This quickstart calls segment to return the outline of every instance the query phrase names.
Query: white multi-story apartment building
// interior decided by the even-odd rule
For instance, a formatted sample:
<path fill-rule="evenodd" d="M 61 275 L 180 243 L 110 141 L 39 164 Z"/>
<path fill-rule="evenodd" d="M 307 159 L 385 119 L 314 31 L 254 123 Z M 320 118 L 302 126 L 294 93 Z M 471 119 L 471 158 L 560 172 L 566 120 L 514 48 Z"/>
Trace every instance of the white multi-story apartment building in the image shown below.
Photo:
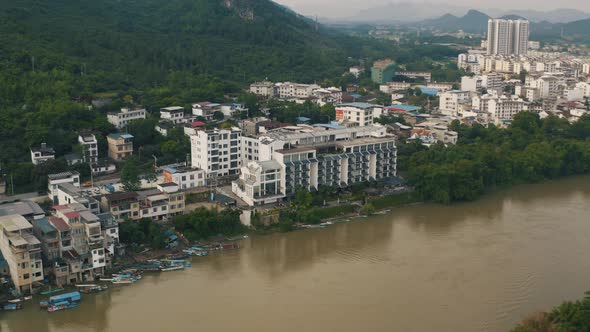
<path fill-rule="evenodd" d="M 33 227 L 23 216 L 17 215 L 7 215 L 5 216 L 0 216 L 0 251 L 8 264 L 10 276 L 16 289 L 19 293 L 32 293 L 32 284 L 44 280 L 41 250 L 41 243 L 33 234 Z"/>
<path fill-rule="evenodd" d="M 250 87 L 250 93 L 252 93 L 260 96 L 269 97 L 274 97 L 276 94 L 275 84 L 272 82 L 267 81 L 263 81 L 261 82 L 256 82 L 251 84 Z"/>
<path fill-rule="evenodd" d="M 529 27 L 529 22 L 525 20 L 490 19 L 488 22 L 488 30 L 487 53 L 489 55 L 522 55 L 527 53 L 528 49 Z"/>
<path fill-rule="evenodd" d="M 128 108 L 122 108 L 120 112 L 111 112 L 107 114 L 107 118 L 108 122 L 115 126 L 117 129 L 121 129 L 127 126 L 130 122 L 135 120 L 146 119 L 147 111 L 143 108 L 130 109 Z"/>
<path fill-rule="evenodd" d="M 472 77 L 468 76 L 463 76 L 461 79 L 461 90 L 463 91 L 476 92 L 483 88 L 483 80 L 481 76 L 475 76 Z"/>
<path fill-rule="evenodd" d="M 340 104 L 336 106 L 336 121 L 341 122 L 346 122 L 358 124 L 358 126 L 364 127 L 372 125 L 374 121 L 374 118 L 381 116 L 384 107 L 376 105 L 367 103 L 356 102 L 354 103 Z"/>
<path fill-rule="evenodd" d="M 208 178 L 238 174 L 241 167 L 240 144 L 241 130 L 236 127 L 229 129 L 217 129 L 206 131 L 202 130 L 191 136 L 191 151 L 192 167 L 201 169 L 205 171 Z"/>
<path fill-rule="evenodd" d="M 457 116 L 460 108 L 460 104 L 463 103 L 469 102 L 470 98 L 470 91 L 464 91 L 452 90 L 440 94 L 439 109 L 442 114 L 452 116 Z"/>
<path fill-rule="evenodd" d="M 74 171 L 72 172 L 65 172 L 54 174 L 48 175 L 48 197 L 55 205 L 59 204 L 58 189 L 59 184 L 70 184 L 76 188 L 80 188 L 80 174 Z"/>
<path fill-rule="evenodd" d="M 576 87 L 582 89 L 583 91 L 583 96 L 586 97 L 590 97 L 590 83 L 584 82 L 580 82 L 576 84 Z"/>
<path fill-rule="evenodd" d="M 490 120 L 499 125 L 503 121 L 512 119 L 517 113 L 523 111 L 524 105 L 524 101 L 516 96 L 497 96 L 488 94 L 481 96 L 475 96 L 472 101 L 472 109 L 479 112 L 488 113 Z"/>
<path fill-rule="evenodd" d="M 78 138 L 79 144 L 83 147 L 84 161 L 91 164 L 97 163 L 98 159 L 98 143 L 95 135 L 91 133 L 81 133 Z"/>
<path fill-rule="evenodd" d="M 192 104 L 192 114 L 196 116 L 205 118 L 207 120 L 211 120 L 213 117 L 214 113 L 218 111 L 221 112 L 221 104 L 204 101 L 206 102 L 201 102 Z"/>
<path fill-rule="evenodd" d="M 162 108 L 160 110 L 160 119 L 163 120 L 169 121 L 176 124 L 183 123 L 185 122 L 184 117 L 184 108 L 179 106 L 170 106 L 172 107 L 168 107 Z"/>
<path fill-rule="evenodd" d="M 40 147 L 31 148 L 31 161 L 34 165 L 38 165 L 45 162 L 49 160 L 54 160 L 55 158 L 55 152 L 53 148 L 48 146 L 46 143 L 41 143 Z"/>
<path fill-rule="evenodd" d="M 321 88 L 319 85 L 313 84 L 303 84 L 297 83 L 286 82 L 282 83 L 276 83 L 276 89 L 279 98 L 283 99 L 294 98 L 308 98 L 312 96 L 314 91 Z"/>

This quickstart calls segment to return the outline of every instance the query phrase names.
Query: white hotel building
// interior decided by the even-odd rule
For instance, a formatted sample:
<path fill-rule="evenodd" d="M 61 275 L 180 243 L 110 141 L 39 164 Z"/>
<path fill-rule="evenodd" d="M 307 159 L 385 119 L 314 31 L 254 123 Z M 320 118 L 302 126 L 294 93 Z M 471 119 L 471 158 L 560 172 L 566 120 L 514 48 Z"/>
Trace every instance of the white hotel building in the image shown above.
<path fill-rule="evenodd" d="M 273 203 L 293 194 L 299 186 L 311 191 L 318 190 L 320 186 L 347 187 L 359 182 L 378 181 L 396 176 L 396 165 L 397 159 L 395 137 L 387 134 L 384 126 L 374 126 L 332 129 L 304 126 L 283 128 L 259 137 L 259 154 L 250 158 L 257 161 L 243 161 L 248 164 L 241 168 L 240 178 L 232 183 L 232 191 L 250 206 Z"/>

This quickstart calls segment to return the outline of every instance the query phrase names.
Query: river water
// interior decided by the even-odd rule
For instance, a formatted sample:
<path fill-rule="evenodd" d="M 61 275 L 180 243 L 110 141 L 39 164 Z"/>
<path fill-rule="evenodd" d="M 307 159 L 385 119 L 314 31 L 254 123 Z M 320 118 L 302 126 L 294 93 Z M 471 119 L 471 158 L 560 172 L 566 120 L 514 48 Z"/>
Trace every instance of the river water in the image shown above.
<path fill-rule="evenodd" d="M 396 209 L 389 214 L 337 224 L 326 228 L 252 237 L 244 241 L 241 250 L 214 253 L 208 257 L 193 259 L 193 267 L 186 270 L 145 276 L 139 283 L 95 295 L 84 296 L 81 306 L 74 310 L 50 314 L 38 309 L 35 301 L 19 312 L 0 313 L 0 330 L 13 332 L 44 331 L 76 332 L 183 331 L 355 331 L 507 331 L 527 314 L 554 306 L 565 300 L 580 298 L 585 290 L 590 290 L 590 261 L 588 255 L 590 232 L 590 177 L 577 177 L 554 182 L 519 187 L 489 195 L 476 202 L 446 206 L 424 204 Z"/>

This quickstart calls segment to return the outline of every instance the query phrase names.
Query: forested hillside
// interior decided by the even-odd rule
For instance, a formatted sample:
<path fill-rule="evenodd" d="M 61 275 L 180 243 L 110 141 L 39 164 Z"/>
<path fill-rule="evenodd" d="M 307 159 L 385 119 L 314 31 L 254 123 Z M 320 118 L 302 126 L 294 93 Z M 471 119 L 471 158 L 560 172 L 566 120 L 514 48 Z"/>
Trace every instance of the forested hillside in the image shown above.
<path fill-rule="evenodd" d="M 289 80 L 307 82 L 341 75 L 349 64 L 348 58 L 377 57 L 390 52 L 390 47 L 375 41 L 353 39 L 325 29 L 268 0 L 97 0 L 20 0 L 0 2 L 0 152 L 0 161 L 5 165 L 28 160 L 28 147 L 44 141 L 56 148 L 58 155 L 69 152 L 79 130 L 94 129 L 105 134 L 111 129 L 105 118 L 105 110 L 89 111 L 83 103 L 98 95 L 121 97 L 155 108 L 159 106 L 182 105 L 201 100 L 222 101 L 225 92 L 238 92 L 241 86 L 260 79 Z M 115 103 L 113 109 L 122 105 Z"/>

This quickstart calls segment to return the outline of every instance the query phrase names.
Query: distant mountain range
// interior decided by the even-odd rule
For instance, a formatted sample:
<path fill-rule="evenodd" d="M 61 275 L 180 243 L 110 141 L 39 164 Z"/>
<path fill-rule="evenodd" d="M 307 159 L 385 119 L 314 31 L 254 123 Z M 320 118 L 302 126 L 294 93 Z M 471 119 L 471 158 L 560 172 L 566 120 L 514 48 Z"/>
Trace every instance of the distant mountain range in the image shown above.
<path fill-rule="evenodd" d="M 425 2 L 421 3 L 402 1 L 403 2 L 392 3 L 381 6 L 366 9 L 351 17 L 336 19 L 322 19 L 328 22 L 354 22 L 379 24 L 392 23 L 403 23 L 418 22 L 426 20 L 435 19 L 447 14 L 458 17 L 468 14 L 471 8 L 449 4 L 431 3 Z M 499 17 L 507 15 L 515 15 L 526 18 L 535 22 L 566 23 L 590 18 L 590 14 L 576 9 L 556 9 L 548 11 L 541 11 L 525 9 L 519 10 L 512 10 L 488 9 L 481 8 L 480 11 L 484 12 L 493 17 Z"/>
<path fill-rule="evenodd" d="M 482 34 L 487 31 L 487 22 L 490 16 L 477 10 L 469 10 L 465 15 L 460 17 L 450 14 L 446 14 L 438 18 L 426 20 L 413 24 L 421 27 L 430 28 L 442 31 L 452 32 L 460 30 L 470 33 L 477 33 Z M 536 22 L 531 22 L 531 39 L 567 37 L 576 38 L 588 38 L 588 33 L 590 30 L 590 18 L 588 18 L 566 23 L 554 23 L 546 21 Z M 501 18 L 512 19 L 527 18 L 526 16 L 514 14 L 501 16 Z"/>

